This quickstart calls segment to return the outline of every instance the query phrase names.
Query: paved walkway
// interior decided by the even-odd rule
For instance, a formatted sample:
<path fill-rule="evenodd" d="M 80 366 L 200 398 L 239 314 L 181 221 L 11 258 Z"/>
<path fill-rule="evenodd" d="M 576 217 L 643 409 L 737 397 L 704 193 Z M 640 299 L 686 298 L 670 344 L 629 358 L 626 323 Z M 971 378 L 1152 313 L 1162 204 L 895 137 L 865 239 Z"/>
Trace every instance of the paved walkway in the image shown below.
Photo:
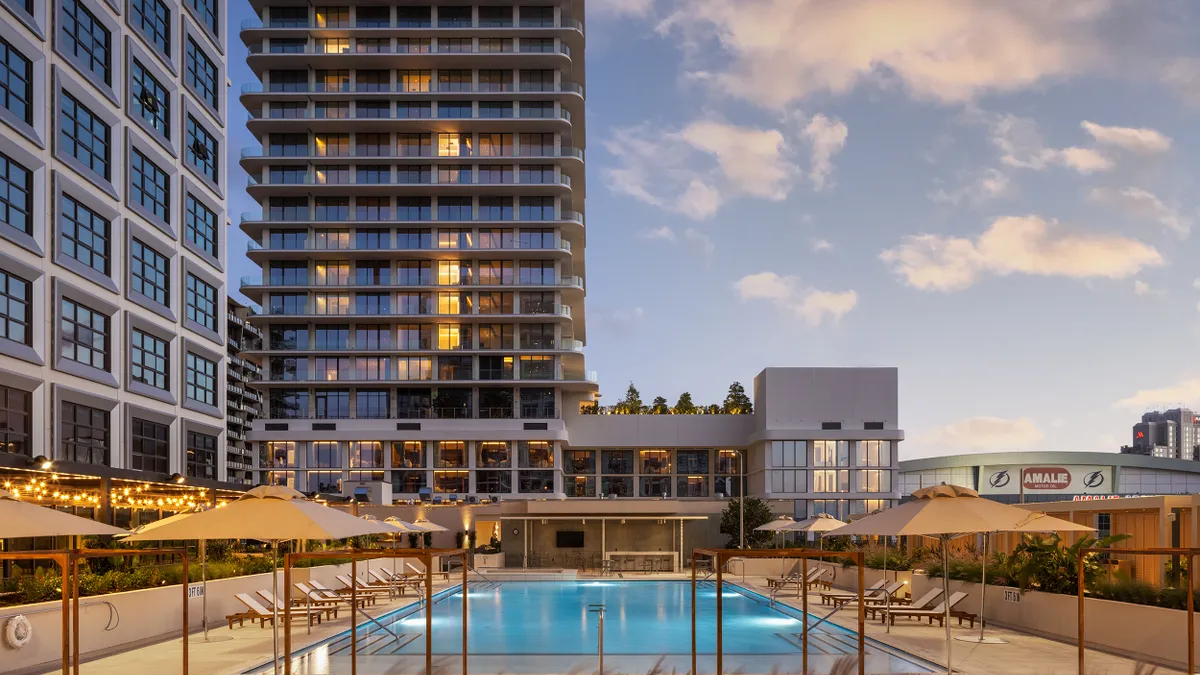
<path fill-rule="evenodd" d="M 1009 644 L 995 645 L 970 643 L 954 640 L 952 644 L 952 657 L 955 672 L 967 675 L 1075 675 L 1078 670 L 1077 646 L 1006 629 L 988 626 L 986 635 L 1005 639 Z M 866 621 L 866 636 L 945 667 L 945 631 L 939 625 L 901 619 L 888 631 L 880 620 Z M 1135 675 L 1137 663 L 1133 660 L 1089 649 L 1086 657 L 1087 675 Z M 829 621 L 857 632 L 857 605 L 837 612 Z M 746 577 L 744 585 L 753 591 L 768 595 L 766 577 Z M 819 596 L 809 595 L 809 612 L 822 617 L 830 611 L 830 607 L 821 605 Z M 952 620 L 952 636 L 979 635 L 978 625 L 972 630 L 965 623 L 961 628 Z M 798 597 L 781 597 L 778 601 L 800 609 L 803 601 Z M 1165 675 L 1184 672 L 1159 667 L 1154 675 Z M 742 586 L 742 577 L 725 577 Z"/>

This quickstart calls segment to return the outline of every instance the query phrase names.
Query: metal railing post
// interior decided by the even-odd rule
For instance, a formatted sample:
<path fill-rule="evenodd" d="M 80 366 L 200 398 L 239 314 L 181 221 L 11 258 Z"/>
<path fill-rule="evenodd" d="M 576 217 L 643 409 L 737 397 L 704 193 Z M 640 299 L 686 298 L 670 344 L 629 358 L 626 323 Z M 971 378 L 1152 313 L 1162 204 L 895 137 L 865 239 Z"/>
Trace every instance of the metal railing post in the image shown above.
<path fill-rule="evenodd" d="M 588 613 L 596 613 L 598 616 L 598 661 L 599 675 L 604 675 L 604 620 L 606 608 L 605 604 L 590 604 L 588 607 Z"/>

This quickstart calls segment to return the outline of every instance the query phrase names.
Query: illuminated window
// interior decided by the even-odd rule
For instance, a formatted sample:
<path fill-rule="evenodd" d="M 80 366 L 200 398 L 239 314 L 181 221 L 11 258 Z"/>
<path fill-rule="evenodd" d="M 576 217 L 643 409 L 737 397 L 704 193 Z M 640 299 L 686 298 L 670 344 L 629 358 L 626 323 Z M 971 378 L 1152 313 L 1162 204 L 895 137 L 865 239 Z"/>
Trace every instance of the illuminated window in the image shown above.
<path fill-rule="evenodd" d="M 447 133 L 437 134 L 438 150 L 438 156 L 447 157 L 469 157 L 473 155 L 471 134 Z"/>
<path fill-rule="evenodd" d="M 439 441 L 437 444 L 437 453 L 435 459 L 435 466 L 441 468 L 458 468 L 467 466 L 466 443 L 462 441 Z"/>
<path fill-rule="evenodd" d="M 429 92 L 431 83 L 431 71 L 425 70 L 402 70 L 397 72 L 397 88 L 400 93 L 412 93 Z"/>
<path fill-rule="evenodd" d="M 350 24 L 348 7 L 316 7 L 316 26 L 319 28 L 347 28 Z"/>

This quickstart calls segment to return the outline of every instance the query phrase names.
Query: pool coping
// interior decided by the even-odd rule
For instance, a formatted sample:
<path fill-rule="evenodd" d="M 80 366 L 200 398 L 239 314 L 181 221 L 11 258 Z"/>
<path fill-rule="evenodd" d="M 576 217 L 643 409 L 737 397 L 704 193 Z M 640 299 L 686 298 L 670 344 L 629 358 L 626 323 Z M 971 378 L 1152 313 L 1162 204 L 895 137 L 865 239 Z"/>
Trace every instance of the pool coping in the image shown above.
<path fill-rule="evenodd" d="M 768 597 L 734 582 L 724 582 L 729 588 L 753 601 L 792 618 L 803 621 L 804 612 L 785 604 L 771 602 Z M 892 657 L 911 662 L 926 669 L 931 673 L 943 672 L 944 667 L 898 648 L 864 635 L 864 644 L 869 644 Z M 292 653 L 291 659 L 302 657 L 322 646 L 350 635 L 352 629 L 348 629 L 323 638 Z M 422 606 L 423 598 L 417 598 L 412 602 L 374 618 L 380 622 L 393 618 L 400 619 L 419 610 Z M 606 579 L 602 582 L 621 584 L 628 583 L 671 583 L 688 584 L 689 580 L 648 578 L 644 579 Z M 569 580 L 547 580 L 495 581 L 491 583 L 594 583 L 601 580 L 576 578 Z M 435 605 L 442 600 L 462 592 L 462 586 L 456 584 L 440 590 L 431 596 L 431 604 Z M 273 658 L 236 671 L 240 675 L 251 675 L 273 665 Z M 829 622 L 832 627 L 857 635 L 857 631 Z M 359 624 L 358 629 L 372 624 L 370 620 Z"/>

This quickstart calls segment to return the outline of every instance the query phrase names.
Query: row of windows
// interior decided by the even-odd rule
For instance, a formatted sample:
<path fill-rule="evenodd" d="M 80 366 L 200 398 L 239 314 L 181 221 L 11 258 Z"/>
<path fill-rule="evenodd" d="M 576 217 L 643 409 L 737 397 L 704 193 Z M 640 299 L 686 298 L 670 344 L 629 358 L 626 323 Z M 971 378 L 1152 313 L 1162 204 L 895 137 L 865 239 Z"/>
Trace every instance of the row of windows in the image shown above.
<path fill-rule="evenodd" d="M 795 441 L 771 441 L 769 446 L 771 467 L 804 467 L 810 465 L 810 447 L 811 449 L 811 467 L 835 466 L 840 467 L 851 466 L 851 456 L 855 459 L 853 466 L 866 467 L 890 467 L 892 463 L 892 442 L 875 440 L 849 441 L 832 441 L 818 440 L 810 441 L 799 440 Z"/>
<path fill-rule="evenodd" d="M 446 297 L 440 292 L 436 298 L 429 292 L 367 293 L 315 293 L 311 296 L 307 293 L 270 293 L 264 305 L 268 315 L 313 315 L 332 316 L 353 315 L 408 316 L 519 314 L 547 315 L 554 314 L 569 316 L 570 307 L 556 305 L 552 293 L 540 292 L 520 293 L 520 305 L 514 305 L 512 292 L 459 292 Z M 477 309 L 472 308 L 472 295 L 477 295 Z M 411 285 L 432 285 L 427 281 L 418 281 Z"/>
<path fill-rule="evenodd" d="M 655 475 L 684 474 L 694 475 L 715 473 L 725 475 L 737 475 L 741 470 L 741 451 L 726 449 L 716 450 L 715 455 L 708 449 L 650 449 L 636 450 L 611 449 L 600 450 L 584 449 L 579 450 L 564 450 L 563 455 L 563 469 L 565 473 L 574 475 L 589 474 L 617 475 L 628 474 Z"/>
<path fill-rule="evenodd" d="M 554 7 L 522 5 L 517 8 L 510 6 L 463 6 L 436 6 L 436 26 L 456 28 L 472 27 L 474 11 L 478 12 L 479 27 L 554 27 Z M 271 7 L 267 8 L 267 26 L 284 28 L 313 26 L 321 28 L 350 28 L 350 6 L 317 6 L 310 17 L 309 7 Z M 402 5 L 397 7 L 383 6 L 355 6 L 356 27 L 391 27 L 394 15 L 395 27 L 408 28 L 433 27 L 435 7 L 429 6 Z"/>
<path fill-rule="evenodd" d="M 790 493 L 815 492 L 819 493 L 852 492 L 892 492 L 892 471 L 887 469 L 841 470 L 814 469 L 810 471 L 800 470 L 769 470 L 770 490 L 776 493 Z M 812 483 L 810 488 L 807 481 L 811 472 Z"/>
<path fill-rule="evenodd" d="M 529 37 L 515 38 L 442 38 L 435 40 L 428 38 L 379 38 L 358 37 L 354 38 L 314 38 L 309 49 L 310 42 L 309 38 L 275 38 L 268 41 L 268 53 L 283 54 L 317 53 L 322 54 L 372 53 L 420 54 L 439 53 L 554 53 L 558 51 L 555 38 L 533 38 Z M 562 53 L 570 53 L 565 48 Z"/>
<path fill-rule="evenodd" d="M 515 71 L 510 69 L 440 69 L 436 71 L 422 70 L 361 69 L 352 71 L 319 69 L 314 71 L 304 70 L 272 70 L 267 73 L 267 91 L 279 93 L 299 93 L 313 91 L 322 93 L 355 92 L 386 92 L 395 91 L 401 93 L 457 92 L 506 92 L 555 91 L 557 71 L 550 69 L 523 69 Z M 341 43 L 325 44 L 327 48 L 343 51 Z M 349 51 L 346 43 L 344 50 Z"/>
<path fill-rule="evenodd" d="M 359 324 L 352 330 L 346 325 L 318 326 L 311 334 L 308 325 L 272 324 L 269 328 L 268 348 L 273 351 L 289 351 L 315 349 L 322 351 L 351 350 L 415 350 L 464 348 L 475 343 L 471 333 L 477 332 L 479 349 L 556 349 L 554 324 L 533 324 L 523 323 L 514 328 L 513 324 L 480 324 L 475 327 L 465 324 L 439 324 L 435 327 L 428 324 Z"/>
<path fill-rule="evenodd" d="M 419 221 L 434 220 L 434 213 L 440 221 L 468 221 L 475 220 L 498 221 L 514 220 L 535 222 L 557 220 L 556 201 L 554 197 L 439 197 L 435 211 L 432 197 L 397 197 L 393 199 L 389 197 L 357 197 L 351 210 L 351 197 L 270 197 L 266 211 L 267 221 L 300 222 L 373 221 Z"/>
<path fill-rule="evenodd" d="M 556 157 L 556 133 L 493 133 L 489 132 L 467 133 L 360 133 L 348 133 L 314 133 L 311 138 L 306 133 L 273 133 L 268 136 L 267 152 L 270 157 L 349 157 L 353 156 L 442 157 Z"/>
<path fill-rule="evenodd" d="M 270 389 L 267 410 L 270 417 L 280 419 L 350 419 L 362 414 L 364 418 L 377 419 L 388 417 L 399 419 L 514 419 L 517 412 L 522 419 L 557 419 L 554 389 L 542 387 L 520 387 L 516 396 L 511 388 L 479 388 L 477 398 L 473 388 L 440 386 L 436 388 L 422 387 L 407 387 L 394 389 L 358 389 L 352 393 L 350 389 Z"/>
<path fill-rule="evenodd" d="M 538 380 L 553 379 L 556 374 L 556 359 L 551 356 L 523 355 L 519 356 L 478 356 L 478 372 L 474 371 L 476 357 L 466 356 L 408 357 L 317 357 L 310 362 L 309 358 L 271 357 L 269 381 L 306 381 L 333 382 L 344 380 L 387 381 L 414 381 L 433 380 L 435 372 L 439 381 L 468 380 L 514 380 L 518 374 L 523 380 Z"/>
<path fill-rule="evenodd" d="M 110 276 L 112 251 L 111 242 L 112 222 L 65 193 L 59 204 L 62 237 L 61 244 L 64 253 L 103 275 Z M 0 217 L 0 223 L 27 235 L 33 235 L 33 172 L 4 154 L 0 154 Z M 166 223 L 170 223 L 170 176 L 138 150 L 133 148 L 130 159 L 130 200 Z M 186 196 L 185 233 L 187 240 L 214 258 L 218 257 L 217 214 L 189 191 Z M 88 147 L 78 146 L 76 158 L 104 159 L 102 166 L 107 167 L 107 154 L 97 154 L 92 143 L 98 138 L 87 132 Z"/>
<path fill-rule="evenodd" d="M 521 494 L 551 494 L 554 490 L 554 470 L 523 470 L 517 471 L 501 469 L 496 470 L 406 470 L 398 471 L 358 470 L 345 472 L 337 470 L 281 471 L 262 472 L 260 480 L 265 484 L 279 485 L 310 493 L 341 494 L 344 480 L 359 481 L 383 481 L 390 472 L 393 494 L 416 494 L 422 489 L 431 485 L 433 492 L 440 494 L 461 495 L 470 494 L 472 483 L 477 494 L 508 494 L 512 493 Z M 430 484 L 429 473 L 434 477 Z"/>
<path fill-rule="evenodd" d="M 553 101 L 415 101 L 359 100 L 355 101 L 317 101 L 312 106 L 306 101 L 278 101 L 270 103 L 268 114 L 271 119 L 353 119 L 428 119 L 437 118 L 448 119 L 471 118 L 491 119 L 526 118 L 556 118 L 559 113 Z M 359 83 L 358 91 L 370 90 L 372 86 L 368 83 Z"/>
<path fill-rule="evenodd" d="M 265 172 L 266 182 L 271 185 L 328 185 L 433 184 L 452 185 L 471 185 L 508 184 L 541 185 L 567 183 L 570 177 L 561 178 L 555 165 L 421 165 L 399 165 L 395 167 L 375 165 L 320 164 L 314 166 L 311 171 L 305 166 L 269 166 Z M 263 174 L 256 174 L 255 179 L 260 181 Z"/>
<path fill-rule="evenodd" d="M 264 242 L 272 250 L 372 250 L 407 249 L 552 249 L 556 247 L 557 234 L 554 228 L 522 228 L 518 230 L 495 228 L 464 229 L 460 228 L 440 228 L 436 231 L 429 229 L 396 229 L 387 229 L 358 227 L 353 230 L 346 228 L 320 228 L 310 231 L 306 229 L 272 229 Z"/>
<path fill-rule="evenodd" d="M 389 443 L 377 441 L 284 441 L 266 442 L 260 445 L 259 468 L 447 468 L 554 468 L 555 462 L 553 442 L 547 441 L 500 441 L 394 441 L 390 443 L 390 463 L 385 466 Z"/>
<path fill-rule="evenodd" d="M 350 261 L 275 261 L 268 266 L 266 277 L 268 285 L 341 286 L 356 285 L 425 284 L 432 283 L 432 273 L 436 269 L 438 285 L 462 285 L 475 283 L 476 273 L 480 285 L 543 284 L 556 284 L 556 265 L 553 261 L 501 260 L 465 261 L 461 260 L 419 261 L 356 261 L 352 266 Z"/>

